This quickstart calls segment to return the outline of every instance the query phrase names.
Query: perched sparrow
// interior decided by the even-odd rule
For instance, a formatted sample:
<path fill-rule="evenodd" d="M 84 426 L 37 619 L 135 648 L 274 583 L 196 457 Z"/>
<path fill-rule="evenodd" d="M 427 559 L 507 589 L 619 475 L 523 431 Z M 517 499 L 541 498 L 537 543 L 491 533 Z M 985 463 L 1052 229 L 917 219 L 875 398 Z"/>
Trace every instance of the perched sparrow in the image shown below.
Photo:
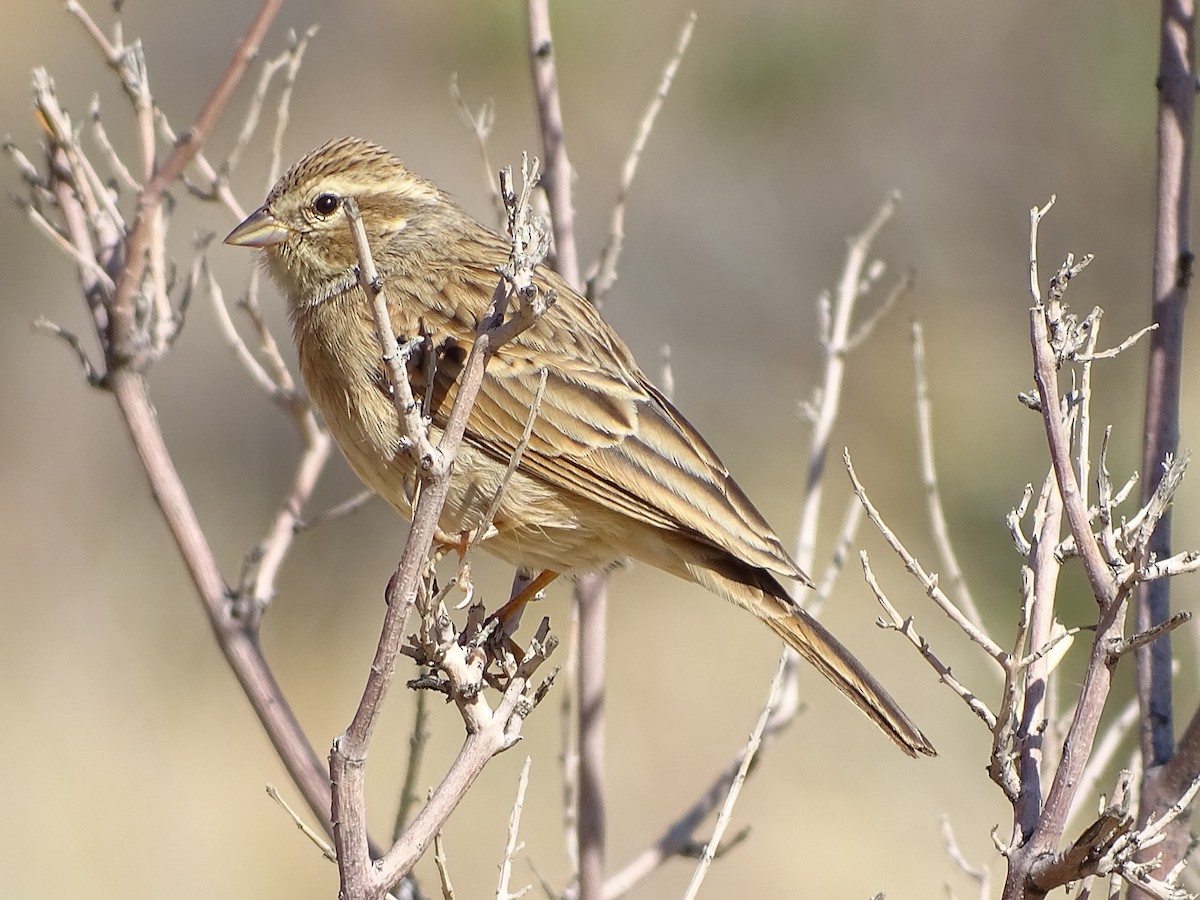
<path fill-rule="evenodd" d="M 850 698 L 908 755 L 936 753 L 930 743 L 870 674 L 831 634 L 797 605 L 778 578 L 811 584 L 705 440 L 644 375 L 625 344 L 589 303 L 549 268 L 538 267 L 534 280 L 558 299 L 532 327 L 500 349 L 491 361 L 457 457 L 440 529 L 446 535 L 465 535 L 481 525 L 522 434 L 543 372 L 547 381 L 530 440 L 502 499 L 484 547 L 501 558 L 535 572 L 583 573 L 630 556 L 707 588 L 755 614 Z M 368 305 L 356 277 L 357 257 L 342 200 L 356 199 L 375 261 L 385 285 L 397 338 L 423 336 L 435 359 L 410 359 L 409 375 L 418 399 L 430 389 L 433 438 L 439 437 L 456 395 L 457 380 L 508 254 L 508 242 L 467 215 L 452 199 L 379 146 L 349 138 L 333 141 L 305 156 L 276 184 L 264 204 L 226 237 L 228 244 L 264 249 L 269 270 L 287 298 L 304 383 L 350 465 L 365 483 L 408 516 L 415 463 L 399 446 L 399 428 Z"/>

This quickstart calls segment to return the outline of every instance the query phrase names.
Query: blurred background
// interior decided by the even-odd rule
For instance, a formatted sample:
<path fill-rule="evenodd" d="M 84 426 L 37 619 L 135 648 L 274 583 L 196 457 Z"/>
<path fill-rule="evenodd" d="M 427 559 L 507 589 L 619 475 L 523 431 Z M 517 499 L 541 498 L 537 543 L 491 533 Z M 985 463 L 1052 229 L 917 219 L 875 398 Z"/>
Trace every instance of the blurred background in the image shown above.
<path fill-rule="evenodd" d="M 849 494 L 835 450 L 847 444 L 876 503 L 932 571 L 942 569 L 928 538 L 913 427 L 910 321 L 925 325 L 940 470 L 951 529 L 990 628 L 1005 643 L 1015 627 L 1019 565 L 1003 517 L 1046 468 L 1040 422 L 1014 398 L 1029 387 L 1027 210 L 1058 194 L 1040 245 L 1045 274 L 1070 250 L 1097 258 L 1067 297 L 1078 311 L 1103 306 L 1105 346 L 1145 324 L 1150 281 L 1157 7 L 1105 0 L 984 5 L 953 2 L 623 1 L 552 6 L 565 120 L 576 180 L 581 258 L 590 261 L 602 243 L 625 152 L 689 8 L 700 13 L 694 40 L 645 155 L 630 199 L 621 277 L 604 310 L 655 377 L 668 343 L 678 405 L 707 436 L 788 543 L 795 534 L 808 429 L 799 409 L 821 375 L 815 299 L 838 278 L 845 244 L 894 188 L 905 198 L 876 248 L 893 278 L 914 267 L 917 285 L 852 359 L 831 464 L 819 558 L 827 558 Z M 71 265 L 8 204 L 0 208 L 6 325 L 0 332 L 0 559 L 8 594 L 0 637 L 0 807 L 0 894 L 6 897 L 334 897 L 337 875 L 262 791 L 270 781 L 301 806 L 217 651 L 108 396 L 88 389 L 71 355 L 30 326 L 41 315 L 88 335 Z M 889 687 L 941 750 L 937 760 L 907 760 L 831 689 L 806 673 L 804 715 L 747 784 L 731 825 L 751 836 L 712 868 L 704 895 L 920 898 L 974 890 L 946 856 L 938 823 L 948 815 L 967 860 L 1000 870 L 988 831 L 1010 829 L 1009 809 L 984 773 L 990 736 L 902 639 L 875 628 L 876 608 L 853 562 L 823 616 Z M 284 156 L 290 161 L 328 138 L 352 133 L 382 142 L 490 222 L 477 149 L 448 96 L 453 73 L 472 106 L 494 98 L 498 122 L 489 150 L 498 165 L 539 149 L 518 3 L 287 3 L 263 54 L 284 49 L 287 29 L 321 25 L 298 80 Z M 697 796 L 751 730 L 777 661 L 777 641 L 749 616 L 642 566 L 613 578 L 608 736 L 610 868 L 621 867 Z M 298 451 L 290 424 L 251 387 L 220 340 L 208 301 L 197 297 L 178 348 L 152 372 L 154 399 L 175 458 L 230 580 L 273 513 Z M 376 640 L 383 589 L 403 541 L 404 524 L 380 503 L 300 537 L 263 628 L 267 654 L 320 754 L 349 720 Z M 492 895 L 517 776 L 526 753 L 534 759 L 514 883 L 562 883 L 566 871 L 559 800 L 559 719 L 554 698 L 527 723 L 523 744 L 491 763 L 445 832 L 451 872 L 461 898 Z M 109 133 L 128 147 L 129 108 L 91 43 L 59 3 L 9 0 L 0 43 L 0 127 L 36 158 L 28 71 L 45 65 L 78 120 L 98 90 Z M 126 35 L 143 39 L 158 100 L 179 131 L 194 117 L 252 17 L 255 3 L 126 3 Z M 895 604 L 911 614 L 958 676 L 994 705 L 997 681 L 865 526 L 860 536 Z M 1115 424 L 1109 465 L 1118 483 L 1137 465 L 1145 355 L 1141 347 L 1097 369 L 1096 422 Z M 396 690 L 370 757 L 374 827 L 386 834 L 406 756 L 413 697 Z M 423 786 L 436 784 L 462 738 L 459 716 L 435 702 Z M 183 200 L 170 239 L 182 266 L 195 228 L 224 234 L 236 222 L 222 209 Z M 237 298 L 253 262 L 246 252 L 218 246 L 211 256 L 230 299 Z M 248 209 L 266 195 L 264 143 L 244 161 L 233 186 Z M 637 898 L 679 896 L 693 866 L 676 860 L 639 887 Z M 1195 707 L 1194 631 L 1178 636 L 1180 717 Z M 338 457 L 320 485 L 316 509 L 355 493 L 358 483 Z M 1067 625 L 1091 621 L 1085 585 L 1075 572 L 1064 582 L 1062 616 Z M 1200 545 L 1191 480 L 1178 495 L 1177 545 Z M 210 143 L 210 158 L 221 159 L 241 122 L 251 77 Z M 499 601 L 510 574 L 489 562 L 479 574 L 482 591 Z M 567 590 L 558 587 L 542 610 L 566 634 Z M 1183 446 L 1195 446 L 1196 399 L 1185 391 Z M 1132 666 L 1121 666 L 1111 712 L 1129 700 Z M 1177 606 L 1194 607 L 1190 580 L 1175 584 Z M 281 342 L 288 344 L 281 306 L 267 303 Z M 1079 646 L 1065 662 L 1069 687 L 1084 655 Z M 92 4 L 98 22 L 111 23 L 108 6 Z M 432 860 L 417 871 L 434 891 Z"/>

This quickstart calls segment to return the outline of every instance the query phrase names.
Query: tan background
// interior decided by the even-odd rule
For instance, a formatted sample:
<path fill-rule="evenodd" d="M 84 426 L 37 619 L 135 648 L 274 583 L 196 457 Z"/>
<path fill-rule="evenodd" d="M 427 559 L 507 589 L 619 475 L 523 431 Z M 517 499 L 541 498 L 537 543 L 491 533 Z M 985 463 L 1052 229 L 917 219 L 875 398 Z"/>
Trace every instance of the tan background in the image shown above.
<path fill-rule="evenodd" d="M 1111 343 L 1142 324 L 1148 303 L 1157 8 L 1127 3 L 781 2 L 700 0 L 697 36 L 644 160 L 628 213 L 629 247 L 607 313 L 652 373 L 662 344 L 670 342 L 679 403 L 790 542 L 807 430 L 796 408 L 819 374 L 813 299 L 838 276 L 845 236 L 865 222 L 889 188 L 906 197 L 879 250 L 895 271 L 914 265 L 918 287 L 853 360 L 836 448 L 848 443 L 876 500 L 935 570 L 916 482 L 907 322 L 918 316 L 927 326 L 939 452 L 952 529 L 989 622 L 1005 641 L 1013 628 L 1018 566 L 1002 522 L 1026 481 L 1042 479 L 1040 423 L 1013 398 L 1027 387 L 1027 208 L 1058 192 L 1042 250 L 1048 266 L 1070 248 L 1099 258 L 1070 296 L 1077 308 L 1103 305 Z M 86 330 L 69 263 L 2 206 L 5 329 L 0 330 L 0 559 L 7 595 L 0 635 L 0 807 L 0 893 L 7 897 L 333 897 L 336 876 L 262 792 L 267 781 L 294 795 L 212 642 L 107 396 L 87 390 L 65 350 L 29 327 L 40 314 Z M 970 860 L 996 862 L 987 831 L 1009 826 L 1007 806 L 983 773 L 988 735 L 905 644 L 871 625 L 877 613 L 853 566 L 825 618 L 892 688 L 942 751 L 936 762 L 904 759 L 828 687 L 806 677 L 808 711 L 748 785 L 732 825 L 754 833 L 710 874 L 706 896 L 930 898 L 947 879 L 962 896 L 973 891 L 944 856 L 938 818 L 948 813 Z M 286 28 L 322 24 L 298 83 L 289 159 L 330 137 L 352 132 L 387 144 L 482 216 L 488 215 L 474 147 L 447 97 L 451 72 L 472 101 L 497 100 L 496 161 L 536 148 L 521 22 L 513 3 L 294 2 L 287 6 L 264 52 L 278 52 Z M 647 844 L 727 759 L 752 726 L 776 660 L 776 642 L 747 616 L 650 570 L 615 577 L 609 705 L 610 840 L 614 868 Z M 199 301 L 176 352 L 153 372 L 154 394 L 170 445 L 229 578 L 268 520 L 297 450 L 287 423 L 252 390 L 219 341 L 208 303 Z M 376 637 L 382 589 L 403 537 L 398 520 L 380 505 L 301 539 L 264 629 L 268 654 L 319 750 L 346 724 Z M 568 143 L 577 169 L 582 258 L 589 261 L 603 236 L 621 159 L 689 5 L 627 2 L 554 5 Z M 523 745 L 491 765 L 446 832 L 459 897 L 491 896 L 517 773 L 526 752 L 535 756 L 516 882 L 532 881 L 530 862 L 555 885 L 565 872 L 558 808 L 558 721 L 552 704 L 530 721 Z M 30 67 L 48 66 L 77 117 L 99 87 L 114 135 L 129 122 L 121 96 L 76 23 L 55 3 L 8 0 L 0 44 L 0 127 L 28 149 L 36 139 L 27 86 Z M 250 18 L 251 3 L 129 3 L 127 33 L 144 37 L 159 99 L 179 129 L 200 105 Z M 996 684 L 870 533 L 862 537 L 901 610 L 913 612 L 961 677 L 994 702 Z M 1098 421 L 1117 421 L 1111 467 L 1120 478 L 1135 464 L 1144 353 L 1136 352 L 1100 370 Z M 385 828 L 405 755 L 411 698 L 399 691 L 370 761 L 376 827 Z M 461 735 L 454 712 L 435 706 L 427 785 L 439 778 Z M 218 208 L 189 209 L 171 235 L 183 260 L 193 226 L 224 233 L 234 222 Z M 678 896 L 692 866 L 674 862 L 638 890 L 641 898 Z M 213 257 L 232 296 L 251 264 L 245 253 L 218 248 Z M 263 154 L 251 155 L 235 183 L 247 206 L 261 199 Z M 831 467 L 825 554 L 847 495 L 841 467 Z M 339 459 L 319 491 L 321 505 L 339 500 L 357 486 Z M 1182 489 L 1178 541 L 1198 545 L 1194 484 Z M 1178 691 L 1186 709 L 1195 701 L 1192 633 L 1178 640 L 1187 663 Z M 1089 613 L 1080 579 L 1068 581 L 1064 619 L 1076 624 Z M 248 94 L 241 92 L 212 147 L 219 157 Z M 560 588 L 545 609 L 565 629 L 566 608 Z M 483 587 L 499 597 L 505 573 L 492 567 Z M 1184 445 L 1193 443 L 1193 401 L 1184 412 Z M 1121 668 L 1118 695 L 1129 697 L 1131 668 Z"/>

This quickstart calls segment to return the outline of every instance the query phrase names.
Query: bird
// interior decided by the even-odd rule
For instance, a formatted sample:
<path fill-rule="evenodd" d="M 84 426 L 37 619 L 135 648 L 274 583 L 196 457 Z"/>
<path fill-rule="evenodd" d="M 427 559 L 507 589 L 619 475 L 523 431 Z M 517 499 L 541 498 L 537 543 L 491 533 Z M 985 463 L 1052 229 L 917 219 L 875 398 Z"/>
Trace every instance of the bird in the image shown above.
<path fill-rule="evenodd" d="M 791 596 L 782 581 L 813 585 L 708 443 L 642 371 L 625 342 L 590 303 L 551 268 L 540 264 L 532 276 L 540 291 L 556 298 L 532 326 L 498 349 L 490 360 L 455 461 L 438 529 L 442 535 L 468 535 L 479 529 L 498 492 L 504 490 L 482 548 L 548 582 L 558 575 L 579 575 L 631 557 L 707 589 L 756 615 L 856 705 L 909 756 L 937 754 L 932 744 L 865 667 Z M 510 241 L 473 218 L 434 183 L 410 171 L 397 156 L 375 143 L 352 137 L 331 140 L 300 159 L 277 181 L 264 202 L 226 237 L 225 244 L 258 249 L 287 303 L 303 383 L 349 465 L 367 486 L 409 518 L 417 465 L 405 448 L 369 302 L 357 279 L 358 259 L 346 210 L 347 199 L 355 200 L 388 301 L 390 320 L 399 342 L 421 340 L 407 367 L 415 397 L 426 398 L 432 439 L 438 438 L 457 396 L 457 381 L 509 255 Z M 507 484 L 504 479 L 540 389 L 542 396 L 525 449 Z"/>

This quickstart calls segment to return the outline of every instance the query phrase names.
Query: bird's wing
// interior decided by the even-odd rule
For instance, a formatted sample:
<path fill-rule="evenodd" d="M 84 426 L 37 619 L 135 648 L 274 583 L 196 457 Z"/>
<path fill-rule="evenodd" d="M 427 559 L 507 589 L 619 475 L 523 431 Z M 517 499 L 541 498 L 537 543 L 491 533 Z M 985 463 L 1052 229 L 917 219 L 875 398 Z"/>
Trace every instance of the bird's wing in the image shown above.
<path fill-rule="evenodd" d="M 506 464 L 522 438 L 544 371 L 546 383 L 530 439 L 519 464 L 522 472 L 652 526 L 690 534 L 723 549 L 756 566 L 809 583 L 768 524 L 733 479 L 713 449 L 641 372 L 627 347 L 591 305 L 550 270 L 539 269 L 540 289 L 555 291 L 556 301 L 534 326 L 503 347 L 491 361 L 467 426 L 466 440 Z M 460 308 L 446 308 L 446 320 L 430 323 L 430 334 L 448 335 L 438 353 L 431 413 L 436 424 L 443 424 L 452 407 L 459 374 L 474 337 L 475 322 Z M 489 296 L 497 275 L 481 267 L 476 274 Z M 448 290 L 443 297 L 461 296 L 460 291 Z M 424 386 L 413 384 L 419 397 Z M 412 367 L 418 381 L 420 365 Z"/>

